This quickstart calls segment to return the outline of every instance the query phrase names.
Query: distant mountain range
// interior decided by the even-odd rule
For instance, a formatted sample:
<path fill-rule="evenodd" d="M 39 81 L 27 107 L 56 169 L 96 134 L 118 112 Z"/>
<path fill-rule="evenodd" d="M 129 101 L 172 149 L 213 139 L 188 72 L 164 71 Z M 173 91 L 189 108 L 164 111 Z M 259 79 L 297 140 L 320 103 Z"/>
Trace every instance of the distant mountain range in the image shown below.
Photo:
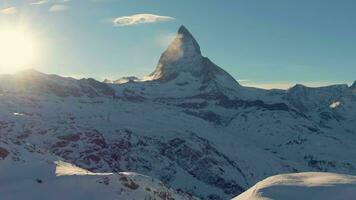
<path fill-rule="evenodd" d="M 287 90 L 267 90 L 242 86 L 230 75 L 207 58 L 202 56 L 199 45 L 190 32 L 183 25 L 179 30 L 177 36 L 162 55 L 154 72 L 143 79 L 127 77 L 112 81 L 99 82 L 93 79 L 75 79 L 46 74 L 33 70 L 27 70 L 11 75 L 0 75 L 0 170 L 19 178 L 15 179 L 0 173 L 0 184 L 5 179 L 18 187 L 30 187 L 33 180 L 39 184 L 48 182 L 64 192 L 66 183 L 62 178 L 58 180 L 49 175 L 55 168 L 53 162 L 58 159 L 92 172 L 94 177 L 86 175 L 80 181 L 89 182 L 84 191 L 96 186 L 101 187 L 112 180 L 118 186 L 117 179 L 125 179 L 129 185 L 136 176 L 117 175 L 100 175 L 100 173 L 130 171 L 156 178 L 140 178 L 149 189 L 130 190 L 122 186 L 123 193 L 119 187 L 98 189 L 99 195 L 108 190 L 112 192 L 105 200 L 115 197 L 127 199 L 189 199 L 197 198 L 215 200 L 233 198 L 268 176 L 284 173 L 312 171 L 323 172 L 335 172 L 356 175 L 356 82 L 350 86 L 344 84 L 313 88 L 297 85 Z M 0 194 L 12 194 L 14 187 L 0 187 Z M 15 180 L 25 181 L 19 186 Z M 29 191 L 26 195 L 38 197 Z M 137 191 L 141 192 L 139 197 L 135 195 Z M 70 190 L 75 195 L 79 195 Z"/>

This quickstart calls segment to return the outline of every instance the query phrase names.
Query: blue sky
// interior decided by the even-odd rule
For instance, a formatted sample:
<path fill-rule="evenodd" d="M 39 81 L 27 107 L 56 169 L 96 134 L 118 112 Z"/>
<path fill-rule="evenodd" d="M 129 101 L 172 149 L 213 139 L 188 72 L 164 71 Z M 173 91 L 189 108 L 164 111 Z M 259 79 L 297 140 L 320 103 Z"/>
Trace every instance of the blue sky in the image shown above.
<path fill-rule="evenodd" d="M 284 88 L 297 83 L 315 86 L 336 83 L 351 83 L 356 77 L 356 0 L 273 0 L 267 1 L 253 0 L 93 0 L 0 0 L 0 24 L 20 25 L 28 28 L 38 43 L 39 56 L 29 67 L 48 73 L 79 77 L 93 77 L 101 80 L 105 78 L 114 79 L 127 75 L 144 76 L 153 71 L 160 55 L 174 35 L 181 24 L 185 25 L 200 43 L 203 54 L 227 71 L 243 84 L 269 88 L 274 87 Z M 131 16 L 136 14 L 152 14 L 164 17 L 150 23 L 115 26 L 112 20 L 125 16 Z"/>

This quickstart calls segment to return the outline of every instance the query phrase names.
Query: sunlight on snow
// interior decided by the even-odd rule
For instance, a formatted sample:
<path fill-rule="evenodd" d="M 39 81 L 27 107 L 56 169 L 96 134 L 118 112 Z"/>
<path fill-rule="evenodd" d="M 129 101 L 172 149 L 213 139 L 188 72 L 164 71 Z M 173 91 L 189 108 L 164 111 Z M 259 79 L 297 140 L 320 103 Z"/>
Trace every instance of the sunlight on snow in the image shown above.
<path fill-rule="evenodd" d="M 110 175 L 113 173 L 94 173 L 76 166 L 69 163 L 68 163 L 61 161 L 56 161 L 55 164 L 56 164 L 56 168 L 55 172 L 57 176 L 61 176 L 76 175 Z"/>
<path fill-rule="evenodd" d="M 338 101 L 334 102 L 328 106 L 331 108 L 334 108 L 338 107 L 341 103 Z"/>
<path fill-rule="evenodd" d="M 15 112 L 14 114 L 13 112 L 13 115 L 18 116 L 24 116 L 24 114 L 23 113 L 19 113 Z"/>

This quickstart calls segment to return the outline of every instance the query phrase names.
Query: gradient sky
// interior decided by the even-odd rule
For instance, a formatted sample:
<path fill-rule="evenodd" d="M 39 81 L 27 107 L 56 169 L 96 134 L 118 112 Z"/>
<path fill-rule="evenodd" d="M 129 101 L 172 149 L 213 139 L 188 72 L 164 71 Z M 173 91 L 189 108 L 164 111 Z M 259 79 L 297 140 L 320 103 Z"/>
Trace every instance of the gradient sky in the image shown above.
<path fill-rule="evenodd" d="M 0 9 L 15 8 L 14 12 L 0 12 L 0 29 L 2 24 L 27 26 L 38 42 L 40 56 L 29 66 L 43 72 L 78 77 L 93 77 L 99 80 L 106 78 L 113 79 L 128 75 L 143 76 L 153 71 L 161 53 L 167 46 L 181 24 L 185 25 L 199 42 L 204 55 L 228 72 L 243 84 L 269 88 L 274 87 L 284 88 L 297 83 L 315 86 L 336 83 L 344 83 L 351 84 L 356 78 L 356 1 L 351 0 L 178 0 L 43 0 L 0 0 Z M 143 24 L 114 26 L 112 21 L 119 17 L 145 13 L 171 17 L 175 19 Z M 34 2 L 39 4 L 30 5 Z"/>

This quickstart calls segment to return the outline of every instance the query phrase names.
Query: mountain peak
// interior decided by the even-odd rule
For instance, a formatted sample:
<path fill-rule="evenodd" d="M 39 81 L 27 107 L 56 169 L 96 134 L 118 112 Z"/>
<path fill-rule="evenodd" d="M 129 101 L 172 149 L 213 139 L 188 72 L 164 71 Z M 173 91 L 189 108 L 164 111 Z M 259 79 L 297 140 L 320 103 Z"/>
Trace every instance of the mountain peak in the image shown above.
<path fill-rule="evenodd" d="M 195 54 L 199 57 L 203 56 L 201 54 L 200 47 L 197 41 L 196 40 L 186 27 L 182 25 L 178 30 L 178 33 L 174 41 L 178 42 L 179 42 L 181 47 L 184 51 L 186 56 L 190 55 Z M 174 47 L 174 42 L 170 45 L 170 47 Z"/>
<path fill-rule="evenodd" d="M 168 47 L 162 54 L 156 68 L 154 72 L 150 75 L 152 79 L 157 80 L 170 80 L 177 76 L 179 72 L 199 73 L 202 68 L 202 62 L 203 58 L 200 50 L 200 46 L 190 32 L 183 26 L 181 26 L 178 31 L 177 35 Z"/>
<path fill-rule="evenodd" d="M 182 24 L 178 30 L 178 34 L 188 36 L 193 38 L 192 34 L 191 34 L 187 28 L 183 25 Z"/>
<path fill-rule="evenodd" d="M 163 82 L 167 82 L 173 80 L 177 80 L 180 84 L 184 82 L 184 86 L 190 83 L 200 83 L 200 89 L 204 88 L 208 85 L 222 85 L 227 88 L 236 87 L 238 84 L 234 78 L 207 58 L 202 56 L 199 44 L 185 26 L 182 25 L 178 30 L 177 36 L 175 38 L 168 47 L 162 54 L 155 70 L 152 74 L 149 75 L 149 80 L 157 80 Z"/>

